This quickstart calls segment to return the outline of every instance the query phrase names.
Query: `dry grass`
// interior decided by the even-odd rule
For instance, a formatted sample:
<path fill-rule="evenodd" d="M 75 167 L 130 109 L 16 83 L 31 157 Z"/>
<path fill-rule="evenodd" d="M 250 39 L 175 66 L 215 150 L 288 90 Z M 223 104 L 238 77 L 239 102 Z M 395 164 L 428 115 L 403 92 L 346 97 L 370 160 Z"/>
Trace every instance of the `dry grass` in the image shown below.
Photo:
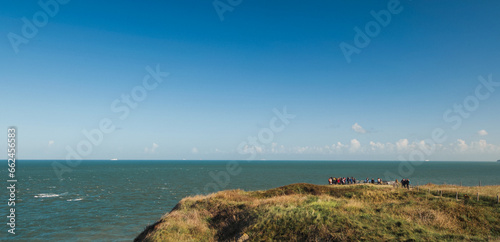
<path fill-rule="evenodd" d="M 500 205 L 489 202 L 479 202 L 460 200 L 428 194 L 425 189 L 433 191 L 448 189 L 459 189 L 463 194 L 475 188 L 430 185 L 420 186 L 420 191 L 415 190 L 395 189 L 391 186 L 375 185 L 327 186 L 305 184 L 293 184 L 265 191 L 246 192 L 241 190 L 224 191 L 205 196 L 188 197 L 184 199 L 168 214 L 156 223 L 148 227 L 136 240 L 145 241 L 235 241 L 241 238 L 247 238 L 252 241 L 271 240 L 316 241 L 390 240 L 492 240 L 500 238 Z M 493 196 L 500 186 L 480 187 L 483 194 Z"/>
<path fill-rule="evenodd" d="M 479 196 L 484 196 L 495 197 L 500 194 L 500 186 L 476 186 L 470 187 L 466 186 L 450 185 L 443 185 L 428 184 L 420 186 L 420 189 L 424 189 L 425 190 L 429 189 L 432 191 L 436 191 L 443 190 L 443 192 L 457 192 L 464 194 L 470 194 L 470 196 L 475 195 L 479 192 Z"/>
<path fill-rule="evenodd" d="M 160 233 L 149 233 L 143 240 L 160 241 L 195 241 L 198 239 L 213 238 L 215 234 L 214 230 L 209 228 L 208 224 L 203 219 L 210 215 L 206 211 L 194 210 L 176 210 L 178 211 L 173 211 L 163 218 L 160 223 L 159 223 L 154 226 L 154 230 Z"/>
<path fill-rule="evenodd" d="M 421 207 L 404 207 L 399 215 L 403 218 L 410 223 L 414 222 L 424 226 L 428 226 L 429 225 L 434 226 L 438 229 L 446 230 L 457 233 L 457 232 L 461 232 L 455 217 L 448 213 L 442 211 L 425 209 Z"/>

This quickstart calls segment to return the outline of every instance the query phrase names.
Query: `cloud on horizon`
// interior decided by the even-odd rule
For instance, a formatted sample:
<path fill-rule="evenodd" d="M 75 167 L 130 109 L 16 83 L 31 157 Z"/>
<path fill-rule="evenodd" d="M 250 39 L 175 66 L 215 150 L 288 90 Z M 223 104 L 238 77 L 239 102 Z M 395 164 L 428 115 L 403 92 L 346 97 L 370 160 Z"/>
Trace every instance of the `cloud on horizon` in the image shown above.
<path fill-rule="evenodd" d="M 491 154 L 500 154 L 500 145 L 490 144 L 483 140 L 467 142 L 461 139 L 451 143 L 445 144 L 431 144 L 427 143 L 423 140 L 411 141 L 407 139 L 401 139 L 395 142 L 386 142 L 386 143 L 371 141 L 368 143 L 362 144 L 358 139 L 352 139 L 349 144 L 345 144 L 338 142 L 331 145 L 317 146 L 298 146 L 288 147 L 274 143 L 270 146 L 261 146 L 255 151 L 260 154 L 300 154 L 325 155 L 332 154 L 337 155 L 341 154 L 352 155 L 379 155 L 383 154 L 388 155 L 394 155 L 395 159 L 400 155 L 409 155 L 416 151 L 422 151 L 425 155 L 426 160 L 429 156 L 436 155 L 448 154 L 457 155 L 462 155 L 466 154 L 471 155 L 486 153 Z M 249 151 L 253 147 L 247 147 Z"/>
<path fill-rule="evenodd" d="M 356 139 L 352 139 L 351 142 L 349 150 L 352 153 L 354 153 L 359 150 L 361 146 L 360 142 Z"/>

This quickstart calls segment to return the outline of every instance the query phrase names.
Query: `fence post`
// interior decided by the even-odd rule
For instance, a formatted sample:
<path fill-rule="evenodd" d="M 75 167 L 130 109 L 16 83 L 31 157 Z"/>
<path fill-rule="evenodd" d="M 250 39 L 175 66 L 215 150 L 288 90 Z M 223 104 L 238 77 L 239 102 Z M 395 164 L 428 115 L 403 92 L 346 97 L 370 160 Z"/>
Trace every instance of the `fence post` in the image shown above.
<path fill-rule="evenodd" d="M 440 190 L 440 197 L 442 197 L 442 190 Z"/>
<path fill-rule="evenodd" d="M 456 199 L 458 202 L 458 190 L 456 193 Z"/>
<path fill-rule="evenodd" d="M 479 201 L 479 192 L 477 192 L 477 201 Z"/>

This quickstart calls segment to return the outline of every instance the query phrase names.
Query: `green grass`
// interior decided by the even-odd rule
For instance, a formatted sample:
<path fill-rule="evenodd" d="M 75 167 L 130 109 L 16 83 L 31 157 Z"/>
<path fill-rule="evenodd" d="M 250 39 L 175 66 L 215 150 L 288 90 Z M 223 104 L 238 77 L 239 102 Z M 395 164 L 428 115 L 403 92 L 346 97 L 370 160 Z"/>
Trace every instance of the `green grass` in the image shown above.
<path fill-rule="evenodd" d="M 402 240 L 431 241 L 438 240 L 452 241 L 463 240 L 469 241 L 500 240 L 500 206 L 494 202 L 493 195 L 484 194 L 484 199 L 478 202 L 473 199 L 455 199 L 456 193 L 443 193 L 443 197 L 436 191 L 451 188 L 446 186 L 433 187 L 430 194 L 427 189 L 414 190 L 396 189 L 390 186 L 361 185 L 339 186 L 321 186 L 309 184 L 293 184 L 264 191 L 247 192 L 239 190 L 224 191 L 204 196 L 188 197 L 184 199 L 169 213 L 156 223 L 148 227 L 135 240 L 140 241 L 219 241 L 223 240 L 236 241 L 288 240 L 303 241 Z M 493 186 L 487 190 L 497 191 Z"/>

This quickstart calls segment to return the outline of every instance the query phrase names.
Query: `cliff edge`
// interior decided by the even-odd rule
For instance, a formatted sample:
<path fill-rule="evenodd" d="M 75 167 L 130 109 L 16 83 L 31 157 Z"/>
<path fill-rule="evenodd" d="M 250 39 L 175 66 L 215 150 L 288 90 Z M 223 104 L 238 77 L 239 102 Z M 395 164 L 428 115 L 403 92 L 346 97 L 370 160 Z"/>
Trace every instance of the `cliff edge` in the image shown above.
<path fill-rule="evenodd" d="M 231 190 L 218 192 L 210 195 L 189 197 L 182 199 L 171 212 L 165 215 L 157 222 L 148 226 L 134 241 L 253 241 L 272 240 L 317 241 L 400 240 L 407 241 L 418 240 L 500 240 L 500 206 L 497 202 L 496 193 L 500 190 L 500 186 L 490 186 L 478 188 L 492 194 L 481 196 L 480 201 L 476 201 L 476 197 L 465 193 L 469 188 L 441 185 L 427 185 L 409 190 L 385 185 L 355 185 L 335 186 L 304 184 L 293 184 L 264 191 L 253 191 Z"/>

